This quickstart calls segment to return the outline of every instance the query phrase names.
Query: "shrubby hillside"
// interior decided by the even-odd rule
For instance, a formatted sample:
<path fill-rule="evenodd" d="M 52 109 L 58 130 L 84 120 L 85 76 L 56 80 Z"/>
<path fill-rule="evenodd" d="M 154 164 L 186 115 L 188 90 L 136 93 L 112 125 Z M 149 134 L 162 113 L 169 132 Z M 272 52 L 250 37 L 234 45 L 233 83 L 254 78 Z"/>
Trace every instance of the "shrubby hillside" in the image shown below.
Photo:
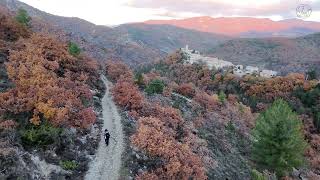
<path fill-rule="evenodd" d="M 13 9 L 23 6 L 29 11 L 21 9 L 14 13 L 0 7 L 0 172 L 0 179 L 83 179 L 88 169 L 89 156 L 95 154 L 101 134 L 101 118 L 97 118 L 101 113 L 101 94 L 105 91 L 99 76 L 105 74 L 113 84 L 111 89 L 113 100 L 121 112 L 124 131 L 125 149 L 122 159 L 121 179 L 155 180 L 170 179 L 176 180 L 203 179 L 320 179 L 320 94 L 319 75 L 317 69 L 319 42 L 318 34 L 292 39 L 238 39 L 229 41 L 211 50 L 214 55 L 241 64 L 253 64 L 280 71 L 287 75 L 267 79 L 250 75 L 240 78 L 233 75 L 230 71 L 212 70 L 202 64 L 192 64 L 184 63 L 183 52 L 177 51 L 164 58 L 168 52 L 192 40 L 191 45 L 201 50 L 209 46 L 214 46 L 229 38 L 168 26 L 155 26 L 136 24 L 121 26 L 113 29 L 94 25 L 79 19 L 52 16 L 13 1 L 1 1 Z M 135 62 L 147 62 L 143 65 L 130 67 Z M 103 150 L 109 148 L 102 140 Z M 308 73 L 289 73 L 291 70 Z M 102 61 L 88 57 L 87 53 Z"/>
<path fill-rule="evenodd" d="M 0 179 L 15 179 L 19 178 L 26 179 L 66 177 L 73 178 L 79 178 L 83 176 L 88 162 L 86 155 L 86 151 L 94 153 L 95 147 L 95 140 L 89 141 L 78 141 L 90 133 L 89 129 L 96 120 L 96 107 L 94 106 L 93 93 L 97 89 L 103 90 L 99 82 L 99 67 L 97 61 L 88 57 L 78 49 L 76 44 L 70 44 L 59 40 L 55 36 L 50 34 L 36 33 L 31 30 L 31 19 L 25 11 L 21 10 L 15 15 L 4 9 L 0 10 L 0 73 L 0 137 L 0 163 L 1 170 Z M 43 177 L 44 172 L 36 164 L 44 159 L 52 165 L 41 164 L 56 170 L 56 174 L 47 174 L 49 177 Z"/>
<path fill-rule="evenodd" d="M 319 165 L 319 124 L 318 109 L 320 97 L 318 92 L 320 87 L 317 80 L 306 81 L 303 74 L 292 73 L 286 76 L 267 79 L 251 76 L 239 78 L 230 73 L 213 70 L 199 64 L 183 64 L 182 53 L 178 51 L 161 61 L 143 66 L 132 71 L 125 64 L 111 61 L 107 63 L 107 76 L 115 82 L 113 93 L 115 102 L 122 108 L 126 133 L 129 137 L 126 149 L 127 153 L 123 158 L 125 164 L 124 177 L 135 177 L 139 179 L 253 179 L 264 179 L 282 177 L 289 179 L 296 179 L 300 177 L 315 179 L 320 178 Z M 283 153 L 292 155 L 283 157 Z M 266 140 L 254 141 L 261 138 Z M 270 156 L 271 151 L 276 154 Z M 288 142 L 291 146 L 285 146 Z"/>

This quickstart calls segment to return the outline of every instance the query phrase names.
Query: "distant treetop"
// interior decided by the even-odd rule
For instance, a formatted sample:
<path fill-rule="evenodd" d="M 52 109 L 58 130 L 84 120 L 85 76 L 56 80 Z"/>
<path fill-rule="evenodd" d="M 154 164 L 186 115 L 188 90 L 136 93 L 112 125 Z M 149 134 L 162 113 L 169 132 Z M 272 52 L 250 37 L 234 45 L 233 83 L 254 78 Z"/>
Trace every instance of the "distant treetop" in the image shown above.
<path fill-rule="evenodd" d="M 74 56 L 78 56 L 81 52 L 81 50 L 77 44 L 72 42 L 70 42 L 68 48 L 70 54 Z"/>
<path fill-rule="evenodd" d="M 31 17 L 30 17 L 25 9 L 20 8 L 18 11 L 17 16 L 15 17 L 18 23 L 19 22 L 21 24 L 26 25 L 24 26 L 28 26 L 31 24 L 29 24 L 31 20 Z"/>

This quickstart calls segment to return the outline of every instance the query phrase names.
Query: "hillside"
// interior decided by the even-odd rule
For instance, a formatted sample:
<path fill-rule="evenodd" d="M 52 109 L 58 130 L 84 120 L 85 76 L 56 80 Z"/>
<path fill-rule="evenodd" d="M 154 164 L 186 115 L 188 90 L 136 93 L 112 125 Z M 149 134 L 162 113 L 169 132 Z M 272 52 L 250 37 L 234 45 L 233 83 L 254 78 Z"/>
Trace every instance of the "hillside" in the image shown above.
<path fill-rule="evenodd" d="M 55 179 L 61 177 L 75 179 L 82 178 L 87 169 L 90 154 L 94 154 L 98 141 L 96 136 L 90 132 L 91 126 L 96 122 L 101 104 L 99 98 L 105 89 L 99 79 L 99 67 L 97 61 L 84 54 L 75 43 L 68 43 L 60 40 L 53 34 L 33 32 L 30 28 L 30 18 L 20 10 L 17 16 L 4 10 L 0 10 L 0 78 L 0 155 L 0 179 Z M 97 126 L 93 129 L 99 130 Z"/>
<path fill-rule="evenodd" d="M 105 26 L 97 26 L 87 21 L 76 18 L 61 17 L 48 14 L 18 1 L 16 0 L 0 0 L 0 5 L 7 7 L 12 11 L 16 11 L 21 7 L 27 10 L 29 14 L 34 18 L 33 27 L 35 31 L 40 31 L 47 30 L 51 32 L 63 34 L 62 37 L 75 41 L 93 57 L 99 60 L 114 59 L 121 59 L 129 64 L 134 65 L 144 62 L 153 61 L 164 57 L 169 53 L 174 52 L 175 50 L 188 44 L 195 48 L 204 49 L 209 46 L 215 46 L 219 40 L 227 39 L 223 36 L 219 36 L 201 32 L 170 26 L 137 25 L 133 24 L 112 28 Z"/>
<path fill-rule="evenodd" d="M 210 47 L 214 46 L 228 39 L 228 37 L 210 33 L 202 33 L 198 31 L 184 29 L 169 25 L 148 25 L 140 23 L 141 24 L 124 24 L 114 29 L 118 31 L 128 35 L 131 40 L 145 46 L 150 47 L 157 49 L 166 54 L 171 53 L 171 52 L 188 44 L 191 47 L 203 51 Z"/>
<path fill-rule="evenodd" d="M 23 5 L 28 11 L 20 9 L 16 12 L 0 7 L 0 180 L 93 180 L 97 179 L 118 180 L 216 180 L 298 180 L 303 179 L 320 180 L 320 93 L 319 70 L 306 73 L 292 73 L 282 76 L 259 76 L 256 71 L 239 76 L 232 69 L 212 68 L 213 64 L 222 67 L 231 63 L 211 58 L 202 58 L 198 52 L 184 48 L 165 56 L 186 43 L 192 48 L 238 63 L 262 66 L 284 72 L 308 70 L 319 65 L 320 34 L 313 34 L 297 38 L 233 39 L 215 34 L 184 29 L 169 25 L 128 24 L 113 28 L 95 25 L 77 18 L 67 18 L 49 15 L 13 0 L 0 1 L 14 10 Z M 148 62 L 139 66 L 139 62 Z M 29 17 L 28 10 L 33 17 Z"/>
<path fill-rule="evenodd" d="M 237 64 L 252 65 L 266 68 L 275 70 L 284 73 L 284 74 L 292 72 L 304 72 L 314 68 L 320 71 L 320 57 L 319 50 L 320 46 L 319 42 L 320 38 L 320 34 L 319 33 L 315 34 L 309 35 L 306 36 L 292 39 L 286 38 L 278 38 L 256 39 L 236 39 L 228 41 L 217 46 L 207 51 L 206 53 L 212 56 L 220 58 Z"/>
<path fill-rule="evenodd" d="M 273 37 L 271 36 L 280 37 L 294 37 L 314 33 L 320 31 L 320 22 L 312 22 L 295 19 L 292 19 L 280 21 L 273 21 L 269 19 L 261 18 L 237 17 L 223 17 L 219 18 L 205 17 L 195 17 L 193 18 L 184 19 L 178 20 L 152 20 L 144 22 L 147 24 L 163 24 L 172 25 L 183 28 L 212 33 L 221 34 L 229 36 L 240 37 Z"/>
<path fill-rule="evenodd" d="M 124 166 L 122 179 L 133 178 L 145 180 L 154 179 L 227 179 L 255 180 L 262 179 L 278 179 L 282 176 L 287 176 L 282 179 L 320 179 L 319 142 L 320 118 L 318 114 L 320 106 L 320 87 L 316 80 L 306 80 L 303 74 L 293 73 L 286 76 L 271 78 L 263 78 L 250 75 L 240 78 L 227 71 L 211 70 L 207 67 L 200 64 L 185 64 L 182 51 L 177 51 L 161 61 L 137 68 L 133 71 L 121 62 L 107 62 L 106 71 L 109 79 L 114 82 L 113 93 L 114 100 L 123 112 L 124 131 L 127 137 L 123 160 Z M 280 172 L 282 167 L 296 166 L 292 163 L 280 164 L 290 158 L 284 151 L 294 152 L 299 150 L 301 160 L 308 165 L 295 168 L 287 168 L 287 173 L 275 176 L 275 172 Z M 259 151 L 254 151 L 254 143 L 265 140 L 256 139 L 254 135 L 264 115 L 271 113 L 265 127 L 258 130 L 264 136 L 269 135 L 271 137 Z M 294 130 L 286 125 L 292 120 L 297 122 L 297 136 L 291 134 Z M 259 158 L 265 155 L 274 159 L 273 163 L 266 160 L 260 162 Z M 286 141 L 292 138 L 290 145 L 280 144 L 276 141 Z M 279 101 L 284 107 L 273 111 Z M 304 152 L 305 139 L 309 144 Z M 274 124 L 274 120 L 282 121 Z M 290 114 L 290 119 L 284 114 Z M 253 156 L 257 152 L 259 156 Z M 280 98 L 284 100 L 276 100 Z"/>

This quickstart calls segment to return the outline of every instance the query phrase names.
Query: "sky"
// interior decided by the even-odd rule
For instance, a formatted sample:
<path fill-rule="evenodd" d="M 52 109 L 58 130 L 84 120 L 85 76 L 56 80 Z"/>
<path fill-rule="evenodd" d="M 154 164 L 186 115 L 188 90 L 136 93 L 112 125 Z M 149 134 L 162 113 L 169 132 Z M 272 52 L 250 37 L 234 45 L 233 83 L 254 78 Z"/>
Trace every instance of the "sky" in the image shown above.
<path fill-rule="evenodd" d="M 299 5 L 306 4 L 312 8 L 312 13 L 304 20 L 316 21 L 320 21 L 320 0 L 19 0 L 34 7 L 51 14 L 70 17 L 78 17 L 86 20 L 98 25 L 117 25 L 125 23 L 147 21 L 145 20 L 174 19 L 180 19 L 199 16 L 224 17 L 248 17 L 269 18 L 273 20 L 277 20 L 297 18 L 296 10 Z"/>

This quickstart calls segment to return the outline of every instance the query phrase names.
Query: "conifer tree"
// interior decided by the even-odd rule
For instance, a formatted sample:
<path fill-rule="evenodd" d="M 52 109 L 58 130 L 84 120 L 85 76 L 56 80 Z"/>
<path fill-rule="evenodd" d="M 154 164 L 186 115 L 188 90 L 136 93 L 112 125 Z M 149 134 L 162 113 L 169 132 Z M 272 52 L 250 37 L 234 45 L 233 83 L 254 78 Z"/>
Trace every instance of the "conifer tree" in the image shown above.
<path fill-rule="evenodd" d="M 23 9 L 19 9 L 17 14 L 16 19 L 19 23 L 25 25 L 25 26 L 29 26 L 29 22 L 31 21 L 31 17 L 28 15 L 27 11 Z"/>
<path fill-rule="evenodd" d="M 79 47 L 76 43 L 70 42 L 69 45 L 68 49 L 70 54 L 76 57 L 77 56 L 81 53 L 81 49 Z"/>
<path fill-rule="evenodd" d="M 142 73 L 137 73 L 135 76 L 135 82 L 139 87 L 143 87 L 144 85 L 144 79 Z"/>
<path fill-rule="evenodd" d="M 257 164 L 264 168 L 266 168 L 276 173 L 278 177 L 284 176 L 288 172 L 292 171 L 293 167 L 298 167 L 302 165 L 304 161 L 303 154 L 306 147 L 306 143 L 303 136 L 302 131 L 302 122 L 298 118 L 296 114 L 292 111 L 287 102 L 281 99 L 275 101 L 271 107 L 259 116 L 257 120 L 256 125 L 253 131 L 254 142 L 253 145 L 253 157 Z"/>
<path fill-rule="evenodd" d="M 226 98 L 226 94 L 222 91 L 220 91 L 218 97 L 220 102 L 223 103 L 224 103 Z"/>
<path fill-rule="evenodd" d="M 161 94 L 162 93 L 165 86 L 164 82 L 162 80 L 156 79 L 154 80 L 153 80 L 150 82 L 145 90 L 149 95 L 157 93 L 157 94 Z"/>

